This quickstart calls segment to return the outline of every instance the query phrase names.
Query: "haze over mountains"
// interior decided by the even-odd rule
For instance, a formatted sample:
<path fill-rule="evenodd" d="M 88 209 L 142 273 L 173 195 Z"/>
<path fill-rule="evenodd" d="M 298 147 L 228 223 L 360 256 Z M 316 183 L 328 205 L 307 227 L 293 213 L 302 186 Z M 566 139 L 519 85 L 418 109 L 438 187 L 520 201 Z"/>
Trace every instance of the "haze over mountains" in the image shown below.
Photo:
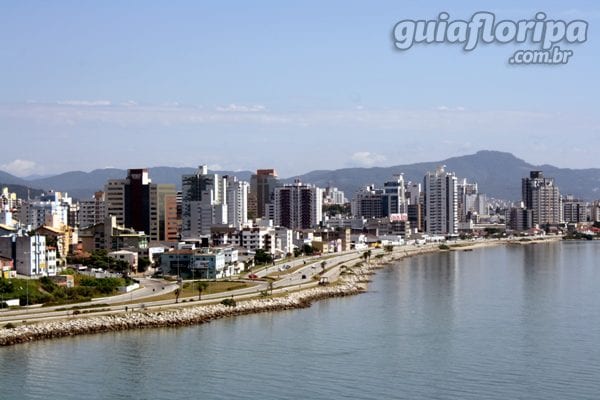
<path fill-rule="evenodd" d="M 324 187 L 331 185 L 343 190 L 348 198 L 361 187 L 368 184 L 382 186 L 385 181 L 392 179 L 394 174 L 403 173 L 405 180 L 422 182 L 424 174 L 440 165 L 446 165 L 446 170 L 455 172 L 457 176 L 479 184 L 480 191 L 491 197 L 510 200 L 519 200 L 521 196 L 521 178 L 527 176 L 531 170 L 543 170 L 546 176 L 554 177 L 562 194 L 572 194 L 587 201 L 600 198 L 600 168 L 580 169 L 559 168 L 551 165 L 533 165 L 508 153 L 495 151 L 480 151 L 474 154 L 449 158 L 444 160 L 386 167 L 358 168 L 347 168 L 332 170 L 315 170 L 302 175 L 284 178 L 283 182 L 291 182 L 297 178 L 304 182 Z M 73 197 L 82 199 L 90 197 L 95 191 L 102 190 L 107 180 L 126 177 L 126 170 L 112 169 L 99 169 L 89 172 L 73 171 L 49 177 L 25 179 L 0 171 L 0 186 L 7 186 L 21 195 L 27 187 L 45 190 L 67 191 Z M 151 180 L 156 183 L 173 183 L 180 187 L 181 183 L 181 175 L 193 173 L 197 168 L 149 167 Z M 236 175 L 239 179 L 250 181 L 251 171 L 214 171 L 220 174 Z M 277 166 L 265 163 L 264 168 L 277 168 Z M 132 165 L 131 168 L 139 168 L 144 166 Z"/>

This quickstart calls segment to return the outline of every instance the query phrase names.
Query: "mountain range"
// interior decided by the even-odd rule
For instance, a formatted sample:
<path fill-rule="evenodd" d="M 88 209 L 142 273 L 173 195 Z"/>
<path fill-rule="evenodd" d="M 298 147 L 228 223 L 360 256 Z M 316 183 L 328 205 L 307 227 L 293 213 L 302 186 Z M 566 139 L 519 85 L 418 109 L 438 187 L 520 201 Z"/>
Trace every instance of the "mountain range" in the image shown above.
<path fill-rule="evenodd" d="M 562 194 L 570 194 L 586 200 L 600 199 L 600 168 L 580 169 L 559 168 L 551 165 L 534 165 L 505 152 L 484 150 L 470 155 L 449 158 L 444 160 L 392 166 L 388 167 L 356 168 L 347 168 L 332 170 L 316 170 L 300 175 L 281 179 L 288 184 L 296 179 L 322 187 L 333 186 L 343 190 L 348 198 L 361 187 L 371 183 L 381 187 L 385 181 L 392 180 L 394 174 L 403 173 L 405 181 L 422 182 L 424 174 L 440 165 L 445 165 L 447 171 L 455 172 L 459 179 L 467 178 L 469 182 L 478 182 L 480 192 L 499 199 L 519 200 L 521 196 L 521 178 L 528 176 L 531 170 L 542 170 L 545 176 L 554 178 Z M 98 169 L 90 172 L 74 171 L 46 177 L 22 179 L 0 170 L 0 186 L 7 186 L 12 190 L 17 187 L 21 191 L 27 187 L 44 190 L 66 191 L 73 197 L 81 199 L 91 197 L 95 191 L 102 190 L 108 179 L 125 178 L 127 171 L 120 169 Z M 181 175 L 193 173 L 197 168 L 154 167 L 149 169 L 150 178 L 156 183 L 172 183 L 181 186 Z M 213 171 L 223 175 L 234 175 L 243 180 L 250 181 L 251 171 Z M 272 167 L 266 164 L 265 168 Z"/>

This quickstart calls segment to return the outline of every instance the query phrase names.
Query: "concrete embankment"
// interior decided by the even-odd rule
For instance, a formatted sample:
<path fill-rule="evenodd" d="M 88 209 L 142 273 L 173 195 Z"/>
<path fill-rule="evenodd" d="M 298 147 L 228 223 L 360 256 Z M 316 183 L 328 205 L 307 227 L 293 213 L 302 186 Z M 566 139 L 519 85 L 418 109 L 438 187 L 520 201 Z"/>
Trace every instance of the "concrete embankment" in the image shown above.
<path fill-rule="evenodd" d="M 370 272 L 368 267 L 356 268 L 340 280 L 339 284 L 314 288 L 297 292 L 281 297 L 248 300 L 240 302 L 233 308 L 222 304 L 190 307 L 154 312 L 140 312 L 125 314 L 79 318 L 17 326 L 17 327 L 0 329 L 0 346 L 7 346 L 31 341 L 87 334 L 136 329 L 181 326 L 205 323 L 217 319 L 225 317 L 272 311 L 295 309 L 309 307 L 312 301 L 328 298 L 339 297 L 357 294 L 365 290 L 365 276 Z"/>

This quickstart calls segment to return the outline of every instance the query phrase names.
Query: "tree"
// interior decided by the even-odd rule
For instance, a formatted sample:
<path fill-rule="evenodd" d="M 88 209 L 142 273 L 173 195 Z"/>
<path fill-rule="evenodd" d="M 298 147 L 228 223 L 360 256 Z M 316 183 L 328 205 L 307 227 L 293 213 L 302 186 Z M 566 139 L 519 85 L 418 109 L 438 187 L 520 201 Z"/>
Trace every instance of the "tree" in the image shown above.
<path fill-rule="evenodd" d="M 273 286 L 274 282 L 273 278 L 267 278 L 268 280 L 268 289 L 267 289 L 270 293 L 272 296 L 273 292 Z"/>
<path fill-rule="evenodd" d="M 308 244 L 304 244 L 303 249 L 303 253 L 306 255 L 312 255 L 314 252 L 314 250 L 312 246 Z"/>
<path fill-rule="evenodd" d="M 208 288 L 208 283 L 203 281 L 197 281 L 198 299 L 199 300 L 201 300 L 201 295 L 204 290 Z"/>
<path fill-rule="evenodd" d="M 1 297 L 0 308 L 4 308 L 5 303 L 4 302 L 4 295 L 7 294 L 12 293 L 14 289 L 13 286 L 12 281 L 5 279 L 2 277 L 0 277 L 0 293 Z"/>
<path fill-rule="evenodd" d="M 391 253 L 393 250 L 393 246 L 391 245 L 386 245 L 384 248 L 384 249 L 387 253 Z"/>
<path fill-rule="evenodd" d="M 176 301 L 176 303 L 178 303 L 181 292 L 180 288 L 177 288 L 174 293 L 175 293 Z"/>
<path fill-rule="evenodd" d="M 362 256 L 362 258 L 366 261 L 364 262 L 368 262 L 368 259 L 369 261 L 372 253 L 372 251 L 370 249 L 366 251 L 365 251 Z"/>
<path fill-rule="evenodd" d="M 257 249 L 255 255 L 254 259 L 256 264 L 268 264 L 273 262 L 273 258 L 271 254 L 266 252 L 262 249 Z"/>
<path fill-rule="evenodd" d="M 322 261 L 321 263 L 322 273 L 326 272 L 325 271 L 325 268 L 327 263 L 326 261 Z"/>
<path fill-rule="evenodd" d="M 138 261 L 138 271 L 140 272 L 144 272 L 151 264 L 151 262 L 149 258 L 147 257 L 140 257 Z"/>

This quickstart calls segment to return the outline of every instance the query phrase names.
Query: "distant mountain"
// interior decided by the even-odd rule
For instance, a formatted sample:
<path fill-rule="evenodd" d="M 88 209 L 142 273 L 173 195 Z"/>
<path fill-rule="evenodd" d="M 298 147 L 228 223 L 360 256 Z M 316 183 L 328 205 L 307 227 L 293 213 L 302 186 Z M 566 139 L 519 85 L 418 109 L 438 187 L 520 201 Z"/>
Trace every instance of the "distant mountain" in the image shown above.
<path fill-rule="evenodd" d="M 27 185 L 27 182 L 21 178 L 15 176 L 6 172 L 2 171 L 0 171 L 0 183 L 4 184 L 5 186 L 9 184 L 26 185 Z"/>
<path fill-rule="evenodd" d="M 480 191 L 492 197 L 510 200 L 521 200 L 521 178 L 528 176 L 531 170 L 542 170 L 546 176 L 553 177 L 563 194 L 572 194 L 578 197 L 589 200 L 600 198 L 600 169 L 563 169 L 548 165 L 535 166 L 524 161 L 509 153 L 494 151 L 480 151 L 475 154 L 450 158 L 445 160 L 387 167 L 361 168 L 349 168 L 327 171 L 328 170 L 313 171 L 297 177 L 302 181 L 325 187 L 329 184 L 343 190 L 349 199 L 356 190 L 368 184 L 374 184 L 381 187 L 385 181 L 391 180 L 394 174 L 403 173 L 405 181 L 422 182 L 426 171 L 433 171 L 438 165 L 446 165 L 446 171 L 455 172 L 459 178 L 467 178 L 469 182 L 477 182 L 479 187 Z M 294 181 L 291 177 L 288 182 Z"/>
<path fill-rule="evenodd" d="M 108 179 L 124 179 L 127 175 L 127 170 L 111 168 L 105 169 L 97 169 L 90 172 L 74 171 L 44 178 L 31 180 L 26 182 L 27 185 L 43 188 L 45 189 L 66 192 L 73 198 L 84 199 L 91 197 L 95 191 L 103 190 Z M 176 184 L 179 189 L 181 186 L 181 176 L 185 174 L 191 174 L 195 172 L 197 168 L 157 167 L 149 168 L 149 175 L 153 183 L 159 183 Z M 229 171 L 214 171 L 222 175 L 234 175 L 243 180 L 250 180 L 251 171 L 241 171 L 237 172 Z"/>
<path fill-rule="evenodd" d="M 12 184 L 7 184 L 0 181 L 0 189 L 7 187 L 10 193 L 16 193 L 19 198 L 26 199 L 28 198 L 28 194 L 32 198 L 39 196 L 44 192 L 43 190 L 31 188 L 22 185 Z"/>
<path fill-rule="evenodd" d="M 31 197 L 37 196 L 43 193 L 42 190 L 33 188 L 34 185 L 30 185 L 27 181 L 3 171 L 0 171 L 0 190 L 5 187 L 8 187 L 10 193 L 16 193 L 19 198 L 28 198 L 28 192 Z"/>
<path fill-rule="evenodd" d="M 428 171 L 433 171 L 438 165 L 446 165 L 446 170 L 454 172 L 460 178 L 467 178 L 469 182 L 478 182 L 480 191 L 492 197 L 510 200 L 519 200 L 521 196 L 521 178 L 528 176 L 530 170 L 542 170 L 546 176 L 555 178 L 557 184 L 563 194 L 571 194 L 587 200 L 600 199 L 600 169 L 568 169 L 547 165 L 535 166 L 508 153 L 495 151 L 480 151 L 475 154 L 449 158 L 445 160 L 387 167 L 359 168 L 348 168 L 333 170 L 319 170 L 284 179 L 284 182 L 292 182 L 297 177 L 303 182 L 312 183 L 321 187 L 334 186 L 345 192 L 347 197 L 351 198 L 354 192 L 364 185 L 371 184 L 381 187 L 385 181 L 392 179 L 394 174 L 403 173 L 405 181 L 422 182 L 424 174 Z M 4 172 L 0 171 L 0 183 L 32 187 L 48 190 L 65 191 L 75 198 L 84 199 L 92 196 L 95 191 L 102 190 L 107 180 L 125 178 L 127 171 L 122 169 L 98 169 L 90 172 L 75 171 L 38 179 L 24 180 Z M 150 178 L 156 183 L 171 183 L 181 187 L 181 175 L 193 173 L 197 168 L 155 167 L 149 169 Z M 222 175 L 234 175 L 239 179 L 249 181 L 252 173 L 248 171 L 214 171 Z"/>

